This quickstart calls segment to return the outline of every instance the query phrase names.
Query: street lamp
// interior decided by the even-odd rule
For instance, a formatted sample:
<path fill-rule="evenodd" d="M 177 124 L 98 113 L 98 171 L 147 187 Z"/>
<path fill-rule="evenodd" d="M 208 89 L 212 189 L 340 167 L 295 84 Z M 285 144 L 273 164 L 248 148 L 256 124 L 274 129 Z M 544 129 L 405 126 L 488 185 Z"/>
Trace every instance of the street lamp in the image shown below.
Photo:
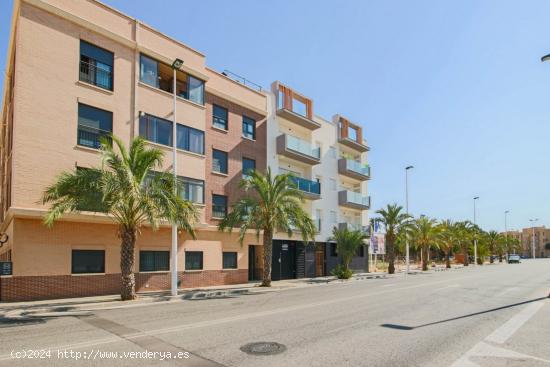
<path fill-rule="evenodd" d="M 536 219 L 529 219 L 529 220 L 532 224 L 532 256 L 534 260 L 536 258 L 535 253 L 535 225 L 534 223 L 538 221 L 538 218 L 534 218 Z"/>
<path fill-rule="evenodd" d="M 179 70 L 183 64 L 182 60 L 176 58 L 172 64 L 173 74 L 173 118 L 172 141 L 173 165 L 173 169 L 174 183 L 177 182 L 177 153 L 176 149 L 177 133 L 176 111 L 177 107 L 177 98 L 176 100 L 177 86 L 176 82 L 177 78 L 177 70 Z M 178 252 L 178 235 L 177 224 L 173 223 L 172 228 L 171 275 L 171 296 L 177 296 L 178 292 L 177 258 Z M 175 194 L 177 195 L 177 185 L 175 184 L 174 187 Z"/>
<path fill-rule="evenodd" d="M 414 166 L 410 165 L 406 167 L 405 168 L 406 197 L 406 214 L 410 213 L 409 212 L 408 205 L 408 172 L 409 170 L 414 168 Z M 407 236 L 406 243 L 406 274 L 408 274 L 410 269 L 410 248 L 408 238 Z"/>
<path fill-rule="evenodd" d="M 548 54 L 546 55 L 541 58 L 541 62 L 550 61 L 550 54 Z"/>
<path fill-rule="evenodd" d="M 474 235 L 474 266 L 477 266 L 477 228 L 474 228 L 475 232 L 476 231 Z M 474 204 L 474 227 L 476 224 L 476 200 L 480 199 L 479 198 L 479 196 L 477 196 L 473 198 Z"/>
<path fill-rule="evenodd" d="M 509 210 L 507 210 L 504 212 L 505 226 L 505 239 L 506 257 L 506 262 L 508 262 L 508 255 L 509 257 L 508 250 L 508 238 L 507 221 L 507 216 L 509 212 Z"/>

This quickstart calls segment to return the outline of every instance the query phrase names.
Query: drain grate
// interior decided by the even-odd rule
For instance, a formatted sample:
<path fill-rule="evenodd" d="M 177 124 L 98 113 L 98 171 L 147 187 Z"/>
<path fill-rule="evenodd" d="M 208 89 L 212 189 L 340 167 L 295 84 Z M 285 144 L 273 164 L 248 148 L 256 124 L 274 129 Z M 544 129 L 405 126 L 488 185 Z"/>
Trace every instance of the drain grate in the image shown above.
<path fill-rule="evenodd" d="M 257 355 L 272 355 L 281 353 L 285 351 L 287 347 L 282 344 L 274 342 L 256 342 L 254 343 L 250 343 L 245 345 L 240 348 L 240 350 L 248 354 Z"/>

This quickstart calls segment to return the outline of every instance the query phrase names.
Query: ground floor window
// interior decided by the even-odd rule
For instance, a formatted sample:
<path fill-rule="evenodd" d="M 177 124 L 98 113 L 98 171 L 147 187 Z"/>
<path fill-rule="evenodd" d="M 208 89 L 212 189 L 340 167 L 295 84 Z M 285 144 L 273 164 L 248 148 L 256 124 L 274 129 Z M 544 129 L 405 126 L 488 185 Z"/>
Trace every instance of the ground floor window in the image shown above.
<path fill-rule="evenodd" d="M 330 243 L 330 256 L 335 257 L 337 257 L 338 256 L 337 251 L 337 247 L 336 243 Z"/>
<path fill-rule="evenodd" d="M 356 256 L 359 257 L 364 257 L 364 246 L 359 246 L 356 251 Z"/>
<path fill-rule="evenodd" d="M 140 251 L 140 257 L 139 270 L 140 272 L 159 271 L 168 271 L 169 269 L 170 251 Z"/>
<path fill-rule="evenodd" d="M 203 252 L 201 251 L 186 251 L 185 254 L 185 269 L 188 270 L 202 270 L 203 268 Z"/>
<path fill-rule="evenodd" d="M 223 269 L 237 269 L 237 252 L 223 252 Z"/>
<path fill-rule="evenodd" d="M 72 274 L 93 273 L 105 273 L 105 250 L 72 250 Z"/>

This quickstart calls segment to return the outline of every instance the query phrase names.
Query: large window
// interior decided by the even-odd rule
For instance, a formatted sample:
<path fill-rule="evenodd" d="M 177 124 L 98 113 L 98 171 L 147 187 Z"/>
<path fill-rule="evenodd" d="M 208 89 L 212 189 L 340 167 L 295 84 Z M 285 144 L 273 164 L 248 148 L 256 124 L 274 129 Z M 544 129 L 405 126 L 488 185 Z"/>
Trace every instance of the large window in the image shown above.
<path fill-rule="evenodd" d="M 250 139 L 255 139 L 256 128 L 255 124 L 256 124 L 255 120 L 245 116 L 243 116 L 243 136 Z"/>
<path fill-rule="evenodd" d="M 212 197 L 212 204 L 213 202 L 212 211 L 212 217 L 217 218 L 223 218 L 226 216 L 227 212 L 227 196 L 219 195 L 215 195 L 215 193 Z"/>
<path fill-rule="evenodd" d="M 256 168 L 256 161 L 252 159 L 247 158 L 243 158 L 242 161 L 242 174 L 244 178 L 248 177 Z"/>
<path fill-rule="evenodd" d="M 153 87 L 157 88 L 173 94 L 173 70 L 171 66 L 157 61 L 141 53 L 140 58 L 140 81 Z M 176 74 L 176 94 L 181 97 L 202 105 L 204 104 L 204 81 L 196 78 L 183 72 L 178 70 Z"/>
<path fill-rule="evenodd" d="M 177 127 L 177 148 L 199 154 L 204 155 L 204 132 L 187 126 L 178 124 Z"/>
<path fill-rule="evenodd" d="M 161 271 L 168 271 L 169 269 L 170 251 L 140 251 L 139 257 L 140 255 L 139 270 L 140 272 Z"/>
<path fill-rule="evenodd" d="M 228 110 L 225 108 L 221 107 L 217 105 L 213 105 L 213 116 L 212 125 L 217 128 L 219 128 L 224 130 L 228 130 Z"/>
<path fill-rule="evenodd" d="M 146 114 L 142 114 L 140 118 L 140 123 L 139 132 L 142 137 L 152 142 L 168 146 L 172 146 L 172 122 L 161 118 Z M 181 124 L 177 124 L 177 148 L 199 154 L 204 154 L 204 132 Z"/>
<path fill-rule="evenodd" d="M 185 251 L 185 270 L 202 270 L 203 268 L 203 252 L 201 251 Z"/>
<path fill-rule="evenodd" d="M 223 252 L 223 269 L 237 269 L 238 265 L 237 264 L 237 252 Z"/>
<path fill-rule="evenodd" d="M 200 204 L 204 204 L 204 181 L 183 177 L 179 177 L 182 181 L 183 191 L 182 195 L 185 200 L 188 200 L 194 203 Z"/>
<path fill-rule="evenodd" d="M 105 250 L 72 250 L 72 268 L 71 272 L 74 274 L 93 273 L 105 273 Z"/>
<path fill-rule="evenodd" d="M 79 103 L 78 106 L 78 121 L 77 144 L 83 146 L 98 149 L 100 146 L 100 138 L 103 136 L 109 137 L 112 133 L 112 112 L 107 111 L 83 104 Z"/>
<path fill-rule="evenodd" d="M 224 152 L 219 150 L 213 149 L 212 169 L 214 172 L 226 174 L 228 173 L 228 156 L 227 152 Z"/>
<path fill-rule="evenodd" d="M 113 53 L 81 40 L 80 43 L 80 69 L 79 78 L 80 80 L 108 90 L 113 90 Z"/>
<path fill-rule="evenodd" d="M 146 114 L 142 114 L 140 118 L 139 134 L 144 138 L 152 142 L 168 146 L 172 146 L 172 122 L 170 121 Z"/>

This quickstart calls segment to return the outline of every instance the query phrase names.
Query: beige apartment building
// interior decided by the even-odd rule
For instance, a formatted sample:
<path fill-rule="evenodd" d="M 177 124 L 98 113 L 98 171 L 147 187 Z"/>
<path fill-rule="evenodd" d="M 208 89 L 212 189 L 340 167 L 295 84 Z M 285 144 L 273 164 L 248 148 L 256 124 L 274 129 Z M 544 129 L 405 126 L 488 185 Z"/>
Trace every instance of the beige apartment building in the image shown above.
<path fill-rule="evenodd" d="M 529 258 L 533 257 L 533 233 L 534 231 L 535 247 L 535 258 L 542 258 L 550 256 L 550 251 L 547 247 L 547 244 L 550 244 L 550 229 L 544 226 L 536 227 L 524 228 L 521 230 L 507 232 L 508 236 L 518 239 L 521 245 L 521 250 L 520 254 Z M 502 233 L 506 235 L 506 232 Z"/>
<path fill-rule="evenodd" d="M 339 259 L 326 240 L 333 226 L 347 226 L 364 229 L 370 204 L 366 181 L 371 178 L 366 156 L 368 149 L 361 127 L 338 114 L 330 121 L 314 115 L 311 100 L 285 87 L 287 102 L 280 101 L 277 90 L 262 90 L 213 70 L 206 65 L 205 55 L 143 23 L 95 0 L 15 0 L 2 105 L 0 142 L 0 301 L 11 301 L 116 294 L 120 291 L 120 240 L 111 218 L 90 208 L 65 216 L 50 229 L 42 224 L 48 208 L 40 203 L 42 194 L 61 172 L 96 166 L 100 163 L 99 139 L 103 136 L 116 135 L 127 143 L 139 135 L 166 153 L 163 169 L 172 169 L 172 146 L 176 143 L 178 176 L 184 181 L 184 196 L 201 211 L 196 240 L 182 232 L 178 237 L 178 286 L 182 288 L 242 283 L 259 278 L 263 267 L 263 246 L 254 233 L 250 231 L 241 247 L 237 233 L 221 233 L 216 229 L 219 222 L 242 193 L 237 184 L 249 169 L 300 169 L 298 181 L 307 197 L 303 204 L 318 224 L 315 266 L 307 271 L 293 273 L 290 277 L 326 275 Z M 170 289 L 171 229 L 165 225 L 156 232 L 145 226 L 137 239 L 135 268 L 137 292 Z M 281 134 L 298 136 L 319 147 L 304 155 L 304 146 L 281 141 Z M 175 92 L 172 65 L 177 58 L 184 62 L 177 71 Z M 176 137 L 172 136 L 174 113 L 174 93 L 176 97 Z M 362 268 L 367 255 L 363 252 L 357 256 L 357 267 Z M 308 105 L 303 112 L 300 103 Z"/>

